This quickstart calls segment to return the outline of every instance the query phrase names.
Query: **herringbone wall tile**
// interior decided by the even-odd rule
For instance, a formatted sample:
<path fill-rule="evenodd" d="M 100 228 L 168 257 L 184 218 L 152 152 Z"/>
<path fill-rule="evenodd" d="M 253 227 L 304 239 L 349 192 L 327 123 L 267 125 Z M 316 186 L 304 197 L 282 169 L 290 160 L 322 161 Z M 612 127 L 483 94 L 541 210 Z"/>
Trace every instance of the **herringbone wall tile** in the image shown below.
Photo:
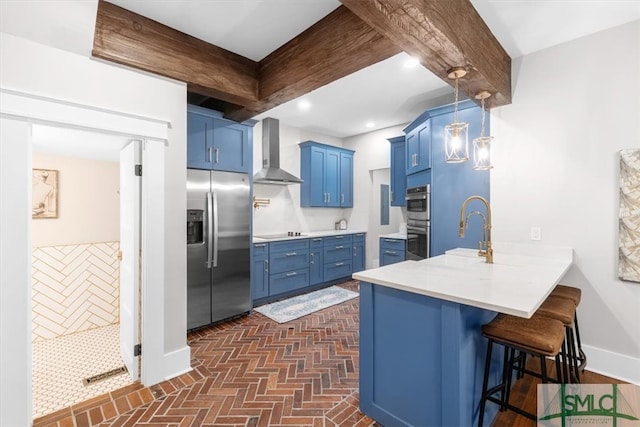
<path fill-rule="evenodd" d="M 116 257 L 120 242 L 104 242 L 85 244 L 34 248 L 32 252 L 33 267 L 32 271 L 33 341 L 48 339 L 115 323 L 119 321 L 119 262 Z"/>

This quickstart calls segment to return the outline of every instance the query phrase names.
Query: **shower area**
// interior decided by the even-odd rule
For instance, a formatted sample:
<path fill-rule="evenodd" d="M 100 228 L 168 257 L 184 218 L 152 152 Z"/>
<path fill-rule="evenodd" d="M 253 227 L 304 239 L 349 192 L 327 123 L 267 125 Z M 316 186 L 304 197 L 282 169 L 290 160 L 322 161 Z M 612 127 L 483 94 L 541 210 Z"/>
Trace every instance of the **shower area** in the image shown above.
<path fill-rule="evenodd" d="M 133 383 L 120 356 L 120 338 L 119 315 L 120 306 L 119 215 L 119 168 L 118 145 L 108 150 L 100 150 L 102 134 L 37 125 L 33 127 L 32 185 L 33 189 L 32 220 L 32 382 L 34 419 Z"/>

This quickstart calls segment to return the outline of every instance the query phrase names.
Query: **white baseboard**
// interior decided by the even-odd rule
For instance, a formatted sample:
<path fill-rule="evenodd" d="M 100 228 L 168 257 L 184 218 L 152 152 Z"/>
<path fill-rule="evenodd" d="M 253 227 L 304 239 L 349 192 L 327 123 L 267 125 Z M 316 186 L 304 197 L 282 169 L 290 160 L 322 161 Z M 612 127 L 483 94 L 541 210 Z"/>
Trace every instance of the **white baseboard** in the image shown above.
<path fill-rule="evenodd" d="M 165 369 L 165 375 L 164 373 L 165 380 L 170 379 L 192 370 L 190 362 L 191 356 L 191 349 L 187 344 L 186 346 L 178 350 L 169 353 L 165 353 L 164 363 Z"/>
<path fill-rule="evenodd" d="M 633 384 L 640 385 L 640 358 L 636 358 L 629 356 L 594 347 L 583 345 L 583 349 L 587 357 L 587 363 L 586 370 L 590 371 Z"/>

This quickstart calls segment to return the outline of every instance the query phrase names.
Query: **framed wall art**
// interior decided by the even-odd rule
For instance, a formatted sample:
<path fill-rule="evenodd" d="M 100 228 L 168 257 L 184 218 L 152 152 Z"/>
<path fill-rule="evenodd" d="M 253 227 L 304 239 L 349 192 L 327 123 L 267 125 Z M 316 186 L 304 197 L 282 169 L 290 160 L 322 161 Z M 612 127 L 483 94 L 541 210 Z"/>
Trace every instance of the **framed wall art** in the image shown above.
<path fill-rule="evenodd" d="M 618 277 L 622 280 L 640 282 L 640 149 L 626 149 L 620 151 L 620 168 L 619 213 L 619 239 L 618 262 Z"/>
<path fill-rule="evenodd" d="M 58 214 L 58 171 L 49 169 L 32 169 L 32 218 L 57 218 Z"/>

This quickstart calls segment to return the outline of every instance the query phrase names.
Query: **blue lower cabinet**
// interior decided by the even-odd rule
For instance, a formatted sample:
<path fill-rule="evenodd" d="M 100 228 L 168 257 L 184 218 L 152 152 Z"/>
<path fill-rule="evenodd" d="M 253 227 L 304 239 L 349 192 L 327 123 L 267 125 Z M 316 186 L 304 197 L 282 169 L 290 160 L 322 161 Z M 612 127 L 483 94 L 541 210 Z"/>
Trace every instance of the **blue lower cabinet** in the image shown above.
<path fill-rule="evenodd" d="M 271 252 L 269 256 L 270 273 L 273 274 L 309 267 L 309 249 L 299 250 L 288 252 L 275 253 Z"/>
<path fill-rule="evenodd" d="M 379 258 L 380 266 L 383 266 L 404 261 L 406 258 L 406 240 L 402 239 L 380 238 L 380 249 Z"/>
<path fill-rule="evenodd" d="M 267 243 L 253 244 L 253 252 L 251 276 L 252 299 L 257 299 L 267 297 L 269 294 L 269 270 L 268 247 Z"/>
<path fill-rule="evenodd" d="M 310 241 L 310 254 L 309 273 L 310 285 L 315 285 L 324 282 L 323 269 L 323 238 L 311 238 Z"/>
<path fill-rule="evenodd" d="M 350 257 L 348 260 L 339 261 L 330 263 L 324 263 L 324 280 L 329 281 L 345 277 L 351 276 L 352 272 L 352 261 Z"/>
<path fill-rule="evenodd" d="M 272 274 L 270 277 L 270 295 L 274 295 L 288 292 L 300 289 L 309 286 L 309 267 L 296 270 L 283 272 L 276 274 Z"/>
<path fill-rule="evenodd" d="M 352 263 L 352 267 L 353 273 L 361 271 L 365 269 L 365 263 L 366 259 L 365 254 L 365 233 L 359 233 L 353 235 L 353 244 Z"/>

